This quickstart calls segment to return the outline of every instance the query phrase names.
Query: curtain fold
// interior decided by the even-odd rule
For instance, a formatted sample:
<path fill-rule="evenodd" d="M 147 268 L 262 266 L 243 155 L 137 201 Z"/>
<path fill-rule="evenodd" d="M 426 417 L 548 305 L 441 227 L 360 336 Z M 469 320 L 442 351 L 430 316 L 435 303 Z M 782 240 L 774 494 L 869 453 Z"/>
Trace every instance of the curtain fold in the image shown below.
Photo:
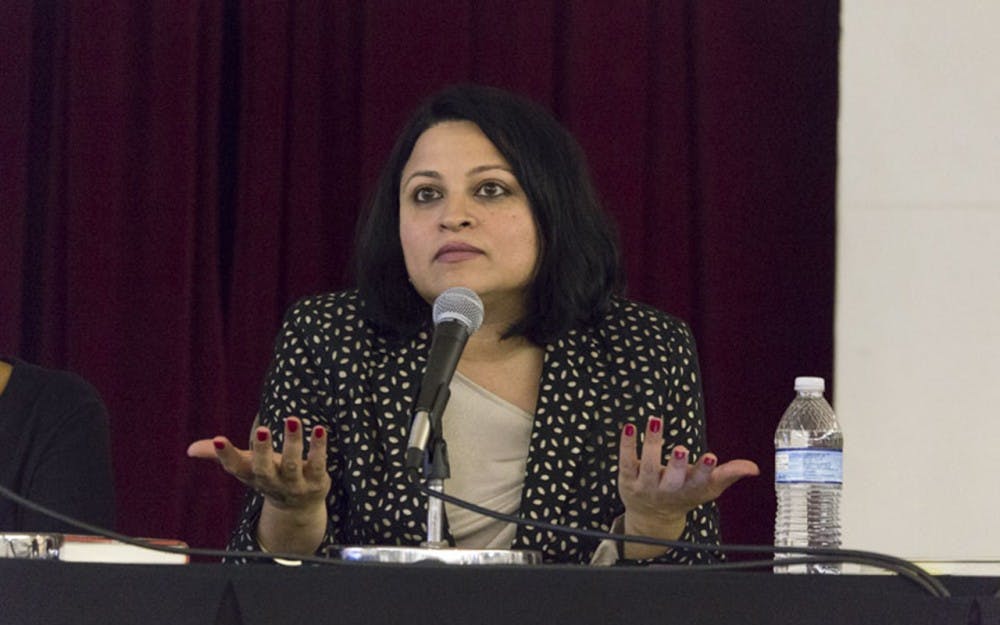
<path fill-rule="evenodd" d="M 99 388 L 111 413 L 120 530 L 137 535 L 178 536 L 200 547 L 223 545 L 243 489 L 214 466 L 184 458 L 189 441 L 220 432 L 245 442 L 283 310 L 307 294 L 347 287 L 354 224 L 398 129 L 421 98 L 451 82 L 476 81 L 522 92 L 552 109 L 583 145 L 600 194 L 619 225 L 629 294 L 691 322 L 699 342 L 712 448 L 723 458 L 751 457 L 765 470 L 762 477 L 739 484 L 720 500 L 726 541 L 768 543 L 773 519 L 772 436 L 797 374 L 831 375 L 839 2 L 773 3 L 548 1 L 513 10 L 510 2 L 236 2 L 36 2 L 0 6 L 0 115 L 3 119 L 0 200 L 0 352 L 79 372 Z"/>

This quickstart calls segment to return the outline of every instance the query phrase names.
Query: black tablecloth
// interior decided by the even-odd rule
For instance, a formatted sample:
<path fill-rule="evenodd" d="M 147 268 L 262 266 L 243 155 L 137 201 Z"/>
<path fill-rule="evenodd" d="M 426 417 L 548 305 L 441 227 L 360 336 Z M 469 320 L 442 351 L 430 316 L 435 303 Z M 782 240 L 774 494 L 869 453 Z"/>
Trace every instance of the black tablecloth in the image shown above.
<path fill-rule="evenodd" d="M 483 624 L 544 623 L 603 624 L 672 623 L 718 625 L 731 623 L 946 624 L 1000 623 L 1000 578 L 941 578 L 953 593 L 949 599 L 933 598 L 912 582 L 895 576 L 813 576 L 629 567 L 613 568 L 554 566 L 522 567 L 454 567 L 435 565 L 381 565 L 348 563 L 321 567 L 241 566 L 209 564 L 178 566 L 79 564 L 52 561 L 0 560 L 0 624 L 48 624 L 186 623 L 267 625 L 329 623 Z"/>

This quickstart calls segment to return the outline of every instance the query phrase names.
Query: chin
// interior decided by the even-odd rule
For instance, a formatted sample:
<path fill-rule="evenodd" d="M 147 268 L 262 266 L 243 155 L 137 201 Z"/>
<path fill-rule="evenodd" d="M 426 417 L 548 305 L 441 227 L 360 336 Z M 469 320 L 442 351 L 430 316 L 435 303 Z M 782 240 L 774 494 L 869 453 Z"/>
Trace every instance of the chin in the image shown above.
<path fill-rule="evenodd" d="M 450 288 L 459 287 L 469 288 L 479 294 L 482 287 L 481 281 L 469 276 L 464 276 L 460 274 L 451 275 L 435 281 L 426 288 L 418 291 L 425 297 L 429 294 L 431 297 L 431 301 L 444 291 Z"/>
<path fill-rule="evenodd" d="M 469 288 L 479 294 L 478 289 L 473 285 L 469 284 L 469 281 L 449 281 L 444 283 L 439 283 L 419 288 L 415 287 L 418 293 L 428 304 L 432 305 L 437 297 L 446 290 L 450 288 L 459 287 Z"/>

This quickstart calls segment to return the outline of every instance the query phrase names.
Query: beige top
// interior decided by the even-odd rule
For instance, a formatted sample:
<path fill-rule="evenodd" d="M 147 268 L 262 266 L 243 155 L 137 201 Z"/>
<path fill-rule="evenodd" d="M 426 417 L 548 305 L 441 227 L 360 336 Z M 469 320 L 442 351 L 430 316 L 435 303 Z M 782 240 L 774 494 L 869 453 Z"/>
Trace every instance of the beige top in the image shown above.
<path fill-rule="evenodd" d="M 519 509 L 533 420 L 532 415 L 475 383 L 457 371 L 450 385 L 451 395 L 443 417 L 443 430 L 448 446 L 451 477 L 445 481 L 445 492 L 484 507 L 507 514 L 516 514 Z M 450 529 L 458 547 L 473 549 L 510 549 L 517 527 L 446 503 L 445 508 Z M 591 564 L 610 565 L 618 559 L 615 541 L 606 540 L 601 543 L 591 560 Z M 612 531 L 621 532 L 619 519 Z"/>
<path fill-rule="evenodd" d="M 532 415 L 476 384 L 457 371 L 450 386 L 451 396 L 443 417 L 443 432 L 448 444 L 451 476 L 445 483 L 445 492 L 493 510 L 508 514 L 516 514 L 519 509 L 533 419 Z M 477 549 L 492 548 L 509 549 L 517 527 L 445 503 L 450 530 L 459 547 Z"/>

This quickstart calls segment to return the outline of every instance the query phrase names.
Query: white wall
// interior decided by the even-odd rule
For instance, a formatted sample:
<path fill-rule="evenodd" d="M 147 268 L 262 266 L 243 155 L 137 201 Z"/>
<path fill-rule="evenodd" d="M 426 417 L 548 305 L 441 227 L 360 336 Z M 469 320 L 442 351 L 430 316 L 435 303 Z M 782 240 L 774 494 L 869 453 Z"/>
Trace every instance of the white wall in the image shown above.
<path fill-rule="evenodd" d="M 1000 0 L 845 0 L 842 6 L 841 95 L 839 130 L 838 244 L 834 405 L 845 431 L 844 545 L 914 558 L 1000 558 L 1000 24 Z"/>

